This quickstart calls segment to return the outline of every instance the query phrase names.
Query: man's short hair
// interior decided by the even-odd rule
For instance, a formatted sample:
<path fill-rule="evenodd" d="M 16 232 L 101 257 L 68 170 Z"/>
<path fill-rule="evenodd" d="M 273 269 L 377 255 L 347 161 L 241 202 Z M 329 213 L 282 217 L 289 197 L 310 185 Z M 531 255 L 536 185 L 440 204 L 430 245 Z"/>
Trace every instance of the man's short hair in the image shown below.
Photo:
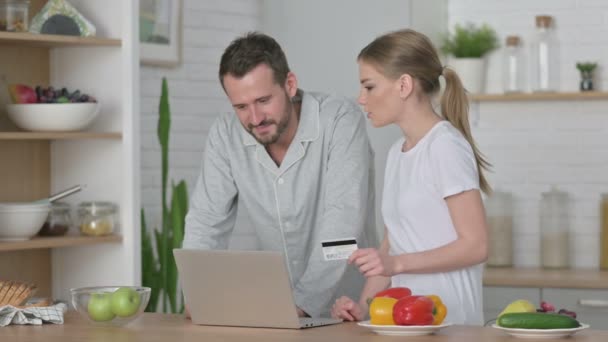
<path fill-rule="evenodd" d="M 235 39 L 230 44 L 225 50 L 221 58 L 219 73 L 220 82 L 224 87 L 224 76 L 229 74 L 237 78 L 241 78 L 260 64 L 265 64 L 271 68 L 273 72 L 275 82 L 282 86 L 285 82 L 290 71 L 286 57 L 280 45 L 270 36 L 257 32 L 250 32 L 245 35 Z"/>

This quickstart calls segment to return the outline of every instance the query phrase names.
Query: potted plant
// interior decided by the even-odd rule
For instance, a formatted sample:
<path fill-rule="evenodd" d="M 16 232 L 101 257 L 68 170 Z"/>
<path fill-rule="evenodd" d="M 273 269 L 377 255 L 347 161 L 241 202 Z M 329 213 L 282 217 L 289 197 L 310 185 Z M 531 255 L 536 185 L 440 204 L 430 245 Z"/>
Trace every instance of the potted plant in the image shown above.
<path fill-rule="evenodd" d="M 576 62 L 576 67 L 581 74 L 580 89 L 582 91 L 594 91 L 593 80 L 593 72 L 597 66 L 597 63 L 589 62 Z"/>
<path fill-rule="evenodd" d="M 449 33 L 444 37 L 441 48 L 441 51 L 450 57 L 448 64 L 458 73 L 467 91 L 474 93 L 482 93 L 485 77 L 485 61 L 484 56 L 489 52 L 499 47 L 498 39 L 495 31 L 489 25 L 485 24 L 479 26 L 469 23 L 464 25 L 456 24 L 453 32 Z"/>

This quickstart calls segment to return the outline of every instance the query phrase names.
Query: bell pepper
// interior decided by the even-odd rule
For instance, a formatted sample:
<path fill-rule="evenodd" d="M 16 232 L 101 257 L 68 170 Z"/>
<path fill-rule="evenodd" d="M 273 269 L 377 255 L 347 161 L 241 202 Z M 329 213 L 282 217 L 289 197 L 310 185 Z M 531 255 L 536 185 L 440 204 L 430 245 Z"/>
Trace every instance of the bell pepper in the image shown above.
<path fill-rule="evenodd" d="M 433 313 L 434 319 L 432 324 L 435 325 L 440 325 L 443 321 L 447 314 L 447 308 L 444 304 L 439 296 L 435 295 L 428 295 L 427 297 L 433 301 L 434 305 Z"/>
<path fill-rule="evenodd" d="M 393 310 L 393 320 L 398 325 L 431 325 L 434 320 L 433 311 L 434 305 L 432 300 L 425 296 L 409 296 L 399 299 L 395 304 Z"/>
<path fill-rule="evenodd" d="M 398 299 L 386 297 L 376 297 L 371 301 L 369 309 L 370 319 L 370 323 L 376 325 L 395 325 L 393 318 L 393 308 Z"/>
<path fill-rule="evenodd" d="M 404 297 L 410 296 L 412 293 L 410 289 L 406 287 L 393 287 L 395 288 L 390 288 L 379 292 L 373 297 L 388 297 L 398 299 L 400 299 Z"/>

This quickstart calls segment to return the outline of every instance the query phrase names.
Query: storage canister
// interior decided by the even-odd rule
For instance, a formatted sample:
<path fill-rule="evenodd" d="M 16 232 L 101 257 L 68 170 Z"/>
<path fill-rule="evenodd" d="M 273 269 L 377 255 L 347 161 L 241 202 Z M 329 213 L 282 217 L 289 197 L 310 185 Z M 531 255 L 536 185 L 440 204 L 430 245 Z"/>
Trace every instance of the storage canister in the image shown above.
<path fill-rule="evenodd" d="M 118 211 L 118 207 L 116 204 L 109 202 L 81 202 L 78 207 L 78 223 L 81 233 L 85 235 L 95 236 L 108 235 L 115 231 L 118 220 L 117 215 Z"/>
<path fill-rule="evenodd" d="M 506 192 L 494 191 L 485 201 L 486 217 L 487 217 L 489 240 L 488 250 L 489 254 L 486 264 L 489 266 L 511 266 L 513 263 L 513 197 L 511 193 Z"/>
<path fill-rule="evenodd" d="M 542 193 L 540 209 L 540 231 L 541 253 L 541 266 L 548 268 L 565 268 L 569 267 L 570 250 L 569 245 L 569 217 L 568 213 L 569 209 L 569 198 L 567 193 L 559 190 L 554 187 L 551 191 Z"/>

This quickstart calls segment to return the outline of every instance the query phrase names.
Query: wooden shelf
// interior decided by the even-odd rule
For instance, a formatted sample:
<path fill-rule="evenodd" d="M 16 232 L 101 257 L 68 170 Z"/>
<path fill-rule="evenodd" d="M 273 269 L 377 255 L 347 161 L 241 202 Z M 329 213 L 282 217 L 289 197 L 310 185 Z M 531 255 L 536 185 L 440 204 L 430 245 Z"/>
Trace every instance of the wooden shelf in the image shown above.
<path fill-rule="evenodd" d="M 78 246 L 105 243 L 116 243 L 122 241 L 122 236 L 118 235 L 112 235 L 95 237 L 75 235 L 73 236 L 47 237 L 36 237 L 30 240 L 18 241 L 4 241 L 0 242 L 0 252 L 7 251 L 13 251 L 31 249 L 42 249 Z"/>
<path fill-rule="evenodd" d="M 608 271 L 604 271 L 593 269 L 556 269 L 505 267 L 486 267 L 484 271 L 483 284 L 485 286 L 522 287 L 549 288 L 597 289 L 608 289 Z"/>
<path fill-rule="evenodd" d="M 77 46 L 121 46 L 122 42 L 118 39 L 72 36 L 61 35 L 39 34 L 15 32 L 0 32 L 0 45 L 7 45 L 31 46 L 36 47 L 54 47 Z"/>
<path fill-rule="evenodd" d="M 122 139 L 122 133 L 118 132 L 24 132 L 18 131 L 20 132 L 0 132 L 0 140 L 73 140 L 82 139 L 80 140 L 89 139 L 111 139 L 118 140 Z"/>
<path fill-rule="evenodd" d="M 500 102 L 523 101 L 557 101 L 580 100 L 608 100 L 608 92 L 597 92 L 570 92 L 562 93 L 558 92 L 538 93 L 525 93 L 503 94 L 471 94 L 469 97 L 471 101 L 480 102 Z"/>

